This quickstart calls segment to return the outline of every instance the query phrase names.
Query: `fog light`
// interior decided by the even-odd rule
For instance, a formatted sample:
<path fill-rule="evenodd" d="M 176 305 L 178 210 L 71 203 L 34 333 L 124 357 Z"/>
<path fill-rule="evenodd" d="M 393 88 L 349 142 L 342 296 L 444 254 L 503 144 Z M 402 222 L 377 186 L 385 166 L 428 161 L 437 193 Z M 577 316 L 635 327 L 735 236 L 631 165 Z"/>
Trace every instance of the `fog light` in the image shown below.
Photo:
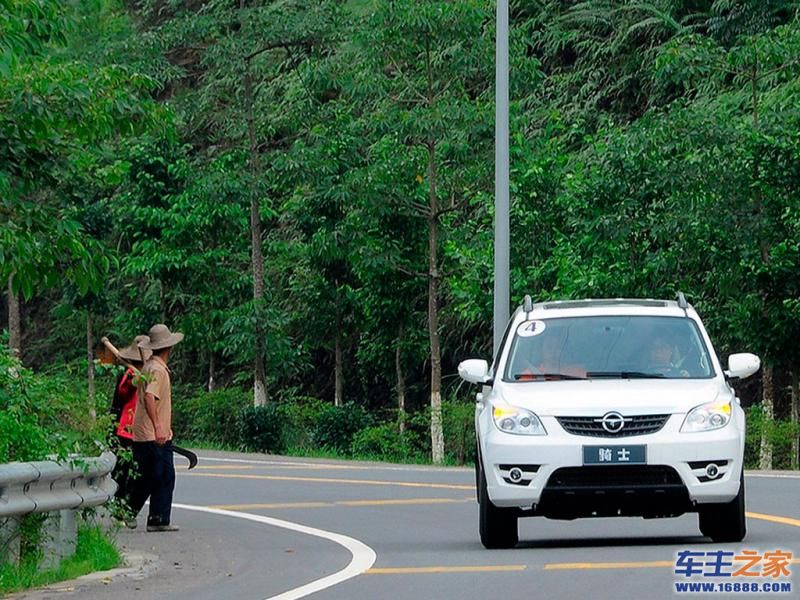
<path fill-rule="evenodd" d="M 712 479 L 716 478 L 719 474 L 719 469 L 717 465 L 713 463 L 707 465 L 705 470 L 708 477 Z"/>
<path fill-rule="evenodd" d="M 523 475 L 522 470 L 514 466 L 509 472 L 509 479 L 516 483 L 522 479 Z"/>

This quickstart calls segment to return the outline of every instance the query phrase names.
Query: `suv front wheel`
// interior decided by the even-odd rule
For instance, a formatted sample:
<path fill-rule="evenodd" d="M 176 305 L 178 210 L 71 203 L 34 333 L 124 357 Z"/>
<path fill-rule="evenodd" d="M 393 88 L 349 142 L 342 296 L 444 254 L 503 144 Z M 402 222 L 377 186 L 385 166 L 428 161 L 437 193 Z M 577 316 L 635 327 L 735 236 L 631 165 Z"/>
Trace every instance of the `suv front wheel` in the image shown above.
<path fill-rule="evenodd" d="M 512 548 L 518 543 L 518 517 L 515 509 L 496 507 L 489 499 L 485 474 L 482 467 L 479 467 L 479 528 L 481 541 L 486 549 L 499 549 Z"/>
<path fill-rule="evenodd" d="M 699 527 L 702 534 L 710 538 L 715 542 L 738 542 L 743 540 L 746 534 L 745 501 L 745 488 L 743 471 L 740 477 L 740 488 L 736 497 L 728 503 L 707 504 L 699 507 Z"/>

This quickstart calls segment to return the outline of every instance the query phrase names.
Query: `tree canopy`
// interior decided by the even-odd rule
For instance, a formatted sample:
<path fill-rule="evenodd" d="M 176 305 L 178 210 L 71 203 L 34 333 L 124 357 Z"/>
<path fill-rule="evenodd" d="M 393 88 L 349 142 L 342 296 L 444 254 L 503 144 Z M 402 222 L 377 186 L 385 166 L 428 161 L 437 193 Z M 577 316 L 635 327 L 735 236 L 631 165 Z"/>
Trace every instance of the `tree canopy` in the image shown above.
<path fill-rule="evenodd" d="M 433 456 L 441 459 L 436 423 L 441 396 L 456 396 L 455 365 L 464 358 L 491 354 L 494 76 L 494 3 L 483 0 L 319 0 L 112 1 L 70 2 L 1 0 L 0 10 L 0 277 L 24 294 L 32 341 L 79 334 L 76 318 L 55 334 L 49 321 L 70 307 L 89 307 L 99 326 L 127 340 L 159 320 L 188 334 L 177 368 L 186 384 L 211 387 L 256 384 L 255 401 L 311 396 L 341 404 L 350 400 L 392 416 L 431 407 Z M 746 391 L 748 402 L 761 401 L 769 414 L 789 414 L 787 385 L 798 368 L 796 340 L 800 330 L 800 27 L 797 3 L 788 1 L 670 0 L 518 0 L 511 3 L 512 298 L 673 297 L 681 289 L 702 314 L 720 351 L 757 351 L 766 365 L 763 389 Z M 34 366 L 48 359 L 33 343 L 22 355 Z"/>

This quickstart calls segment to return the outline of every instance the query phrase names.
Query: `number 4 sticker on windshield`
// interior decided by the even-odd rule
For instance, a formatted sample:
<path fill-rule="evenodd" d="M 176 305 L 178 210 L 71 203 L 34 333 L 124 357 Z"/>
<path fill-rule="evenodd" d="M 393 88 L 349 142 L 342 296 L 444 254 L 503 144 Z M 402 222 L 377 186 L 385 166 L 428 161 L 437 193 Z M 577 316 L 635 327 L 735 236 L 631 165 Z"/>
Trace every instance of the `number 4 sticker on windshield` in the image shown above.
<path fill-rule="evenodd" d="M 520 337 L 533 337 L 542 334 L 546 328 L 545 322 L 541 320 L 535 320 L 533 321 L 527 321 L 520 324 L 517 329 L 517 335 Z"/>

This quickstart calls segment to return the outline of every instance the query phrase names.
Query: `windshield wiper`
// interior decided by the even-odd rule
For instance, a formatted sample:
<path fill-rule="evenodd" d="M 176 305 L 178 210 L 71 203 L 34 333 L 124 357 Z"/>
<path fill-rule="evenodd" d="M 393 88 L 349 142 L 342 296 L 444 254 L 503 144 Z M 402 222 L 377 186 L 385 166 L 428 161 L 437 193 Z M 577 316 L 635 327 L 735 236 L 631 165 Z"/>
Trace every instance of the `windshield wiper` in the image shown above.
<path fill-rule="evenodd" d="M 516 381 L 525 380 L 583 380 L 587 377 L 578 376 L 562 373 L 518 373 L 513 376 Z"/>
<path fill-rule="evenodd" d="M 652 372 L 654 373 L 635 371 L 595 371 L 591 372 L 587 372 L 587 378 L 613 378 L 636 379 L 665 378 L 664 374 Z"/>

